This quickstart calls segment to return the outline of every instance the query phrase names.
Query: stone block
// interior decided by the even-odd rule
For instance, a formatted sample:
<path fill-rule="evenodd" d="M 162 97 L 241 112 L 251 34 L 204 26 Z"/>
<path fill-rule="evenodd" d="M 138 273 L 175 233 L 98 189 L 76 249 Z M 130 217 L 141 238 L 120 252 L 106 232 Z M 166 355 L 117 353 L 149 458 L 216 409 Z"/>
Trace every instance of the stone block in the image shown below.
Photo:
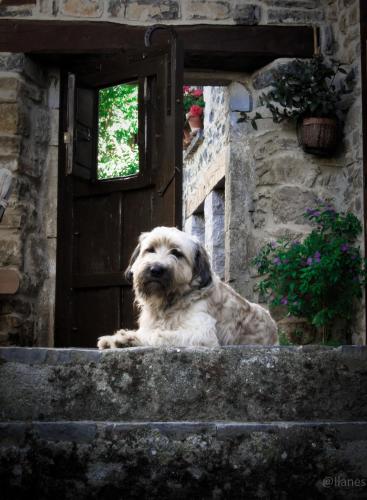
<path fill-rule="evenodd" d="M 205 229 L 204 214 L 194 214 L 186 219 L 185 224 L 184 230 L 189 234 L 196 237 L 203 244 L 205 244 Z"/>
<path fill-rule="evenodd" d="M 41 130 L 48 125 L 49 129 L 48 133 L 46 135 L 45 140 L 47 141 L 49 135 L 49 146 L 58 146 L 59 142 L 59 119 L 60 117 L 58 109 L 51 109 L 47 115 L 47 117 L 45 113 L 44 119 Z"/>
<path fill-rule="evenodd" d="M 256 182 L 257 186 L 293 185 L 305 186 L 309 188 L 313 187 L 320 172 L 319 166 L 315 163 L 305 164 L 304 158 L 296 153 L 291 152 L 288 154 L 283 154 L 275 153 L 268 155 L 267 159 L 257 162 L 256 167 L 256 171 L 257 177 Z"/>
<path fill-rule="evenodd" d="M 329 54 L 327 55 L 333 54 L 333 53 L 335 49 L 335 41 L 333 29 L 333 25 L 328 24 L 323 26 L 322 27 L 320 31 L 321 43 L 321 49 L 323 54 Z"/>
<path fill-rule="evenodd" d="M 224 198 L 224 191 L 213 190 L 205 199 L 204 208 L 205 232 L 205 246 L 209 254 L 213 270 L 222 278 L 224 278 L 225 262 L 225 238 L 224 217 L 225 213 Z"/>
<path fill-rule="evenodd" d="M 365 475 L 367 428 L 366 422 L 238 423 L 184 422 L 117 423 L 68 422 L 0 423 L 0 461 L 3 479 L 2 484 L 5 498 L 113 498 L 125 499 L 146 498 L 153 500 L 188 498 L 206 500 L 257 498 L 276 498 L 281 491 L 281 498 L 301 498 L 314 499 L 351 498 L 361 500 L 365 498 Z M 340 496 L 339 491 L 346 491 L 347 495 Z"/>
<path fill-rule="evenodd" d="M 5 71 L 15 71 L 19 72 L 23 69 L 25 62 L 26 55 L 19 53 L 0 53 L 0 70 Z"/>
<path fill-rule="evenodd" d="M 229 19 L 231 16 L 231 5 L 229 1 L 223 0 L 208 0 L 204 2 L 201 0 L 187 0 L 186 7 L 186 18 L 190 20 L 220 20 Z"/>
<path fill-rule="evenodd" d="M 319 23 L 324 20 L 324 14 L 323 10 L 315 10 L 317 9 L 309 10 L 280 9 L 272 9 L 272 8 L 268 10 L 268 24 L 306 24 Z"/>
<path fill-rule="evenodd" d="M 149 21 L 162 21 L 175 20 L 181 18 L 180 7 L 180 2 L 177 0 L 154 0 L 153 2 L 149 0 L 127 0 L 123 5 L 119 6 L 119 2 L 112 0 L 109 7 L 109 11 L 113 16 L 116 11 L 121 16 L 125 11 L 125 16 L 127 20 L 132 21 L 148 22 Z"/>
<path fill-rule="evenodd" d="M 60 105 L 60 72 L 57 70 L 53 70 L 49 72 L 48 92 L 47 99 L 48 103 L 48 107 L 50 110 L 59 109 Z"/>
<path fill-rule="evenodd" d="M 63 15 L 76 17 L 95 18 L 100 18 L 103 12 L 103 0 L 62 0 L 61 11 Z"/>
<path fill-rule="evenodd" d="M 365 420 L 367 408 L 367 382 L 366 377 L 367 347 L 345 346 L 337 349 L 318 346 L 297 347 L 233 346 L 218 348 L 134 348 L 104 351 L 81 349 L 34 349 L 8 348 L 0 350 L 0 421 L 56 420 L 129 422 L 134 421 L 230 421 L 234 422 L 328 420 Z"/>
<path fill-rule="evenodd" d="M 33 12 L 32 8 L 24 8 L 23 6 L 17 7 L 19 6 L 11 6 L 7 7 L 7 6 L 0 5 L 0 17 L 12 18 L 13 17 L 27 17 L 32 16 Z"/>
<path fill-rule="evenodd" d="M 23 211 L 18 208 L 10 208 L 8 207 L 4 214 L 4 215 L 1 222 L 1 229 L 19 229 L 24 225 L 25 217 Z"/>
<path fill-rule="evenodd" d="M 16 231 L 4 229 L 0 228 L 0 239 L 1 243 L 0 248 L 0 266 L 15 266 L 21 268 L 23 263 L 23 247 L 20 233 Z"/>
<path fill-rule="evenodd" d="M 16 103 L 18 99 L 19 90 L 21 85 L 20 79 L 15 76 L 0 76 L 0 103 Z"/>
<path fill-rule="evenodd" d="M 261 9 L 259 6 L 252 4 L 246 5 L 236 5 L 233 12 L 233 18 L 236 23 L 242 25 L 255 25 L 259 23 L 261 18 Z"/>
<path fill-rule="evenodd" d="M 320 6 L 319 0 L 263 0 L 263 2 L 271 7 L 280 7 L 292 9 L 314 9 Z"/>
<path fill-rule="evenodd" d="M 19 134 L 21 127 L 20 109 L 18 103 L 0 103 L 0 114 L 1 118 L 0 123 L 0 134 L 5 134 L 13 135 Z"/>
<path fill-rule="evenodd" d="M 274 190 L 272 201 L 272 210 L 275 224 L 276 223 L 288 224 L 286 223 L 304 224 L 305 222 L 303 215 L 307 207 L 311 207 L 315 205 L 316 193 L 296 186 L 283 186 Z"/>
<path fill-rule="evenodd" d="M 2 156 L 16 156 L 19 154 L 20 150 L 20 146 L 21 140 L 20 136 L 13 136 L 5 135 L 1 136 L 0 134 L 0 151 Z M 9 119 L 11 119 L 10 116 Z"/>

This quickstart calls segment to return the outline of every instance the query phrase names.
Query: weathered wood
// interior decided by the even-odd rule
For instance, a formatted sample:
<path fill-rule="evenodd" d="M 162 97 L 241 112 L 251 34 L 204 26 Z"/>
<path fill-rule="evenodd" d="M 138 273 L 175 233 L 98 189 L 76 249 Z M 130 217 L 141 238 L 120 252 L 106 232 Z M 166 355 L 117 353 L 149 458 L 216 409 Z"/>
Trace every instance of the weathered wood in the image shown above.
<path fill-rule="evenodd" d="M 20 282 L 19 274 L 16 270 L 6 269 L 0 269 L 0 294 L 14 294 L 18 291 Z"/>
<path fill-rule="evenodd" d="M 59 201 L 57 283 L 56 324 L 55 332 L 56 346 L 94 347 L 98 336 L 111 333 L 117 329 L 134 327 L 135 316 L 131 286 L 124 278 L 123 274 L 140 233 L 151 229 L 155 225 L 179 225 L 181 218 L 181 204 L 182 118 L 183 114 L 181 96 L 183 83 L 182 50 L 166 45 L 134 55 L 133 63 L 125 64 L 123 60 L 112 68 L 102 68 L 103 76 L 90 66 L 95 74 L 88 75 L 89 68 L 82 66 L 80 72 L 76 66 L 76 95 L 92 78 L 92 88 L 87 90 L 93 94 L 98 92 L 98 86 L 111 80 L 110 85 L 117 81 L 139 81 L 139 173 L 134 176 L 98 182 L 96 174 L 97 163 L 95 155 L 79 153 L 81 141 L 75 140 L 74 158 L 93 172 L 89 180 L 76 175 L 75 168 L 71 175 L 65 175 L 64 164 L 60 164 L 59 186 L 61 195 Z M 92 98 L 76 105 L 75 121 L 90 129 L 91 139 L 97 139 L 97 111 Z M 67 99 L 67 80 L 65 75 L 62 80 L 62 130 L 66 123 L 65 103 Z M 65 163 L 65 148 L 61 147 L 61 158 Z"/>
<path fill-rule="evenodd" d="M 311 27 L 303 26 L 229 26 L 195 25 L 193 26 L 174 26 L 175 30 L 183 41 L 185 52 L 185 67 L 198 68 L 213 68 L 230 70 L 253 69 L 279 57 L 311 57 L 314 51 L 313 31 Z M 144 50 L 144 34 L 146 26 L 133 26 L 104 22 L 64 21 L 0 20 L 0 51 L 45 54 L 58 54 L 103 53 L 117 51 Z M 166 35 L 158 31 L 154 36 L 154 43 L 160 43 Z"/>

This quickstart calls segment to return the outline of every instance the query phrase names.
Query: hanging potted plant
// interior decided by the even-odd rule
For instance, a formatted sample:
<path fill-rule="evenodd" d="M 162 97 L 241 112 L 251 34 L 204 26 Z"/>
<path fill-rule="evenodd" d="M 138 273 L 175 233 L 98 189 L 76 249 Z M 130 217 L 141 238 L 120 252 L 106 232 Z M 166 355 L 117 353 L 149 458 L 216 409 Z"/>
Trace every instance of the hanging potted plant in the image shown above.
<path fill-rule="evenodd" d="M 343 118 L 348 108 L 348 104 L 343 97 L 352 92 L 353 77 L 351 73 L 345 77 L 346 72 L 342 65 L 334 61 L 329 64 L 325 63 L 322 56 L 316 56 L 310 60 L 296 60 L 289 64 L 282 66 L 274 72 L 271 90 L 260 96 L 260 104 L 268 108 L 275 123 L 279 123 L 285 120 L 296 122 L 299 142 L 305 152 L 320 155 L 329 155 L 334 152 L 340 140 Z M 250 121 L 253 127 L 257 129 L 256 120 L 264 118 L 259 112 L 252 117 L 243 112 L 239 121 Z"/>
<path fill-rule="evenodd" d="M 201 87 L 193 86 L 183 86 L 184 126 L 184 147 L 187 147 L 190 143 L 193 137 L 198 131 L 203 129 L 203 115 L 205 104 L 203 97 L 203 90 Z"/>
<path fill-rule="evenodd" d="M 203 108 L 200 106 L 196 105 L 192 105 L 186 115 L 186 118 L 189 124 L 191 131 L 192 134 L 197 132 L 199 130 L 203 129 Z"/>
<path fill-rule="evenodd" d="M 361 223 L 355 215 L 337 213 L 331 204 L 321 202 L 313 209 L 307 209 L 304 215 L 314 226 L 313 230 L 301 241 L 286 239 L 264 245 L 253 262 L 257 268 L 259 275 L 264 277 L 259 284 L 260 292 L 266 296 L 270 294 L 272 306 L 283 306 L 287 310 L 289 318 L 296 324 L 295 329 L 302 330 L 300 320 L 305 320 L 309 327 L 314 328 L 314 338 L 317 332 L 321 333 L 323 343 L 330 342 L 333 329 L 337 320 L 344 321 L 346 330 L 355 316 L 356 299 L 361 299 L 366 276 L 365 265 L 356 242 L 362 230 Z M 306 335 L 311 336 L 309 330 Z"/>

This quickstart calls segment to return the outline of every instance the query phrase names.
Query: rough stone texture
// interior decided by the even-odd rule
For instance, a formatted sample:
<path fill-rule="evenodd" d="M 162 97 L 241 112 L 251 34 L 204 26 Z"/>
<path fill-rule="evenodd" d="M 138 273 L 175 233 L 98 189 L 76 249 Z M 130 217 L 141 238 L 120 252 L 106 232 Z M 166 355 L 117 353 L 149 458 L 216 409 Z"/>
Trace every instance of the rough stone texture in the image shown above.
<path fill-rule="evenodd" d="M 204 2 L 201 0 L 186 0 L 185 4 L 186 12 L 186 16 L 188 20 L 222 20 L 229 19 L 231 15 L 231 3 L 225 0 L 208 0 Z"/>
<path fill-rule="evenodd" d="M 184 230 L 188 233 L 197 238 L 205 246 L 205 228 L 204 213 L 200 214 L 195 214 L 187 218 L 185 222 Z"/>
<path fill-rule="evenodd" d="M 324 20 L 324 14 L 323 10 L 296 10 L 291 8 L 289 9 L 268 9 L 268 20 L 269 24 L 309 24 L 316 23 L 320 22 Z"/>
<path fill-rule="evenodd" d="M 0 266 L 17 269 L 21 277 L 20 290 L 15 298 L 7 297 L 0 297 L 0 345 L 8 345 L 14 343 L 21 345 L 34 345 L 40 342 L 44 345 L 52 345 L 52 323 L 54 296 L 56 219 L 57 153 L 58 135 L 57 116 L 51 115 L 58 109 L 55 98 L 58 76 L 40 68 L 22 54 L 2 55 L 0 59 L 0 110 L 2 118 L 0 128 L 0 166 L 9 169 L 14 175 L 13 191 L 8 208 L 0 226 Z M 48 307 L 42 309 L 48 300 Z"/>
<path fill-rule="evenodd" d="M 254 25 L 258 24 L 261 18 L 261 7 L 254 5 L 236 5 L 233 12 L 233 18 L 236 23 L 243 25 Z"/>
<path fill-rule="evenodd" d="M 223 190 L 214 190 L 206 197 L 204 205 L 205 227 L 205 246 L 209 254 L 212 267 L 215 272 L 222 278 L 224 278 L 225 259 L 224 244 L 225 240 L 224 219 L 224 205 L 225 203 Z"/>
<path fill-rule="evenodd" d="M 286 420 L 299 421 L 310 420 L 364 420 L 367 416 L 367 348 L 356 346 L 339 348 L 305 347 L 256 347 L 243 346 L 212 349 L 170 349 L 136 348 L 100 352 L 96 350 L 1 348 L 0 353 L 0 421 L 108 420 L 121 421 L 223 420 L 242 422 L 260 421 L 267 422 Z"/>
<path fill-rule="evenodd" d="M 206 197 L 216 186 L 219 181 L 223 180 L 228 159 L 229 138 L 229 123 L 228 106 L 229 95 L 226 87 L 206 86 L 204 89 L 204 99 L 205 103 L 204 116 L 204 140 L 193 155 L 190 155 L 185 159 L 183 167 L 183 212 L 184 220 L 198 210 L 204 202 Z"/>
<path fill-rule="evenodd" d="M 63 0 L 61 10 L 62 14 L 69 16 L 93 18 L 101 17 L 103 10 L 103 0 Z"/>
<path fill-rule="evenodd" d="M 211 499 L 267 498 L 289 500 L 296 498 L 308 500 L 321 499 L 362 499 L 366 496 L 367 424 L 363 423 L 263 424 L 197 423 L 185 422 L 138 424 L 75 422 L 48 423 L 36 422 L 32 424 L 18 423 L 0 424 L 0 476 L 3 500 L 34 498 L 38 500 L 55 499 L 154 499 Z"/>
<path fill-rule="evenodd" d="M 146 0 L 128 0 L 126 3 L 126 19 L 132 21 L 140 21 L 142 22 L 153 21 L 151 22 L 177 20 L 180 16 L 180 5 L 178 1 L 174 0 L 160 0 L 153 2 Z"/>

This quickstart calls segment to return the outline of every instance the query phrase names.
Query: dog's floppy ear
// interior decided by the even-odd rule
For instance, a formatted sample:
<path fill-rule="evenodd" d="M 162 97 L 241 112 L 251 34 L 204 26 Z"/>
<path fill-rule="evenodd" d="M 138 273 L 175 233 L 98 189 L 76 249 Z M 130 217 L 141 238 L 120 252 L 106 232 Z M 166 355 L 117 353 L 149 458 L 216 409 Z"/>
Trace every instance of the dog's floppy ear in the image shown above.
<path fill-rule="evenodd" d="M 212 280 L 212 275 L 211 268 L 208 255 L 206 251 L 201 244 L 198 243 L 196 247 L 195 259 L 194 264 L 194 279 L 198 280 L 199 288 L 202 288 L 209 285 Z"/>
<path fill-rule="evenodd" d="M 140 251 L 140 242 L 134 250 L 130 258 L 129 263 L 124 275 L 125 275 L 126 280 L 130 283 L 132 283 L 133 279 L 133 274 L 131 270 L 131 268 L 133 264 L 138 256 Z"/>

